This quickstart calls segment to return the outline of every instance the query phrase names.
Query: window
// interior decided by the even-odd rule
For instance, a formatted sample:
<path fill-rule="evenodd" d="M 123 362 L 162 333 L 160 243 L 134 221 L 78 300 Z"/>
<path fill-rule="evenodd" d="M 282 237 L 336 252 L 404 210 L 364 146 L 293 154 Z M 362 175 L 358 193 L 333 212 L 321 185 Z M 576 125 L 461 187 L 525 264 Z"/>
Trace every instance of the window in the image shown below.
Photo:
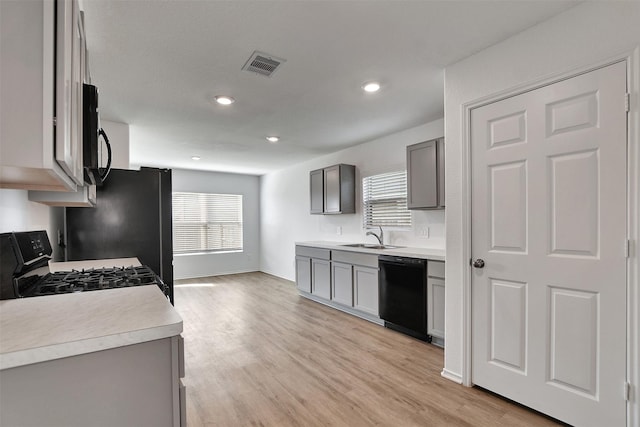
<path fill-rule="evenodd" d="M 242 195 L 178 192 L 174 192 L 172 197 L 173 223 L 173 252 L 178 254 L 202 252 L 237 251 L 243 249 Z"/>
<path fill-rule="evenodd" d="M 411 227 L 411 214 L 407 207 L 407 180 L 405 171 L 400 171 L 371 176 L 363 179 L 363 194 L 364 212 L 363 219 L 365 228 L 374 226 Z"/>

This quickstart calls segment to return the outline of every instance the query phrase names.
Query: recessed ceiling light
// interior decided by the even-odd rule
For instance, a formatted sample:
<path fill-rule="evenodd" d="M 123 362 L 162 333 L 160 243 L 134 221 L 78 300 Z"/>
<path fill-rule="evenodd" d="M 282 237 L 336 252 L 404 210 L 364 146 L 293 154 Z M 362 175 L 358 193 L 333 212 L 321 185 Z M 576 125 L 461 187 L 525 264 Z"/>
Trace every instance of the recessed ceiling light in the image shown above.
<path fill-rule="evenodd" d="M 367 82 L 369 83 L 365 83 L 362 87 L 364 91 L 372 93 L 373 92 L 377 92 L 380 88 L 380 84 L 376 82 Z"/>
<path fill-rule="evenodd" d="M 235 99 L 229 96 L 228 96 L 218 95 L 220 96 L 215 96 L 215 98 L 216 102 L 222 105 L 229 105 L 235 102 Z"/>
<path fill-rule="evenodd" d="M 278 142 L 279 141 L 279 137 L 275 136 L 267 136 L 266 138 L 269 142 L 274 143 Z"/>
<path fill-rule="evenodd" d="M 196 161 L 201 159 L 201 157 L 199 156 L 192 156 L 192 158 L 191 156 L 192 160 Z"/>

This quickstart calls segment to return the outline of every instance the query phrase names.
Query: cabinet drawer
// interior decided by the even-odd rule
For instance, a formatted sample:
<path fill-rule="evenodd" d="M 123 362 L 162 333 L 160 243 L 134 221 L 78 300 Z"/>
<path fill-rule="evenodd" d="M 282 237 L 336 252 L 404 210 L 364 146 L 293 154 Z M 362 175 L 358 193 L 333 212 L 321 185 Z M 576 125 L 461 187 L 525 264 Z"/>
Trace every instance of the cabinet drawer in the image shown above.
<path fill-rule="evenodd" d="M 304 246 L 296 245 L 296 256 L 304 256 L 317 259 L 321 259 L 330 260 L 331 258 L 331 251 L 328 249 L 317 248 L 313 247 Z"/>
<path fill-rule="evenodd" d="M 428 261 L 428 267 L 427 273 L 429 277 L 445 278 L 445 262 L 435 261 Z"/>
<path fill-rule="evenodd" d="M 373 255 L 355 252 L 345 251 L 331 251 L 332 260 L 349 264 L 358 265 L 376 268 L 378 267 L 378 255 Z"/>

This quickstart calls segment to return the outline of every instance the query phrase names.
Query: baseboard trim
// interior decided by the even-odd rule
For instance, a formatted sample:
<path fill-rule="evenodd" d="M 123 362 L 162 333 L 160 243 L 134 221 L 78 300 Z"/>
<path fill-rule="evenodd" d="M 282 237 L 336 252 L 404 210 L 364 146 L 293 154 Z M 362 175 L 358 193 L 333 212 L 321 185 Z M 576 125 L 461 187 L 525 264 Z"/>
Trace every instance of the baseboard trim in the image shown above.
<path fill-rule="evenodd" d="M 451 381 L 458 383 L 458 384 L 462 384 L 462 376 L 460 375 L 447 370 L 448 369 L 443 369 L 441 373 L 441 376 Z"/>
<path fill-rule="evenodd" d="M 249 273 L 259 272 L 259 270 L 251 269 L 244 270 L 238 270 L 219 272 L 210 273 L 204 274 L 206 273 L 201 273 L 201 275 L 192 275 L 188 277 L 178 277 L 174 275 L 174 280 L 183 280 L 198 279 L 208 277 L 212 277 L 229 275 Z"/>
<path fill-rule="evenodd" d="M 368 321 L 379 325 L 384 326 L 384 321 L 378 317 L 367 313 L 361 312 L 328 300 L 326 300 L 304 291 L 298 290 L 300 296 L 335 309 L 341 311 Z"/>

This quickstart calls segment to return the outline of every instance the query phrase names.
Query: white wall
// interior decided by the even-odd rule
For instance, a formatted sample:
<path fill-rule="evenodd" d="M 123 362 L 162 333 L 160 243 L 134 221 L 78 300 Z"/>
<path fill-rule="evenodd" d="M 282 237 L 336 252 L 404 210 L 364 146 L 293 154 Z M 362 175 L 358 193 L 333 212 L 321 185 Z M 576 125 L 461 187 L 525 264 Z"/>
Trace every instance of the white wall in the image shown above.
<path fill-rule="evenodd" d="M 112 168 L 117 169 L 130 169 L 130 153 L 129 130 L 129 125 L 124 123 L 110 121 L 101 119 L 101 126 L 107 135 L 112 149 Z M 106 146 L 100 141 L 100 159 L 107 159 Z"/>
<path fill-rule="evenodd" d="M 406 170 L 406 146 L 438 137 L 443 135 L 444 120 L 440 119 L 430 123 L 318 158 L 275 172 L 261 176 L 261 257 L 260 266 L 262 271 L 291 280 L 295 278 L 295 242 L 315 240 L 353 242 L 376 241 L 372 236 L 366 236 L 362 224 L 361 178 L 379 173 Z M 339 163 L 356 165 L 356 214 L 330 215 L 310 215 L 309 171 Z M 417 247 L 433 247 L 444 248 L 444 210 L 434 211 L 412 211 L 413 227 L 411 231 L 385 230 L 385 243 Z M 418 237 L 418 230 L 428 226 L 430 230 L 430 238 Z M 339 226 L 342 230 L 342 235 L 336 234 Z"/>
<path fill-rule="evenodd" d="M 260 229 L 260 195 L 259 176 L 175 169 L 172 172 L 172 191 L 196 192 L 230 194 L 243 194 L 243 251 L 235 253 L 223 253 L 180 255 L 174 255 L 174 279 L 181 279 L 255 271 L 259 271 Z"/>
<path fill-rule="evenodd" d="M 63 229 L 63 208 L 53 208 L 46 205 L 28 201 L 28 190 L 0 189 L 0 233 L 8 232 L 21 231 L 46 230 L 52 245 L 53 253 L 53 259 L 58 261 L 63 259 L 63 252 L 57 245 L 57 235 L 58 231 Z"/>
<path fill-rule="evenodd" d="M 469 373 L 465 361 L 463 286 L 464 275 L 469 267 L 463 251 L 466 237 L 463 233 L 464 221 L 463 205 L 465 197 L 463 193 L 462 105 L 502 91 L 590 65 L 636 48 L 640 42 L 640 2 L 586 2 L 551 19 L 445 69 L 446 154 L 447 158 L 446 181 L 447 200 L 446 261 L 446 325 L 445 374 L 451 378 L 464 379 Z M 631 97 L 637 103 L 638 95 L 637 90 Z M 637 114 L 631 117 L 637 125 L 638 119 Z M 637 86 L 638 78 L 637 74 L 633 76 Z"/>
<path fill-rule="evenodd" d="M 50 208 L 45 205 L 28 201 L 28 190 L 0 189 L 0 232 L 25 231 L 49 229 L 50 212 Z"/>

